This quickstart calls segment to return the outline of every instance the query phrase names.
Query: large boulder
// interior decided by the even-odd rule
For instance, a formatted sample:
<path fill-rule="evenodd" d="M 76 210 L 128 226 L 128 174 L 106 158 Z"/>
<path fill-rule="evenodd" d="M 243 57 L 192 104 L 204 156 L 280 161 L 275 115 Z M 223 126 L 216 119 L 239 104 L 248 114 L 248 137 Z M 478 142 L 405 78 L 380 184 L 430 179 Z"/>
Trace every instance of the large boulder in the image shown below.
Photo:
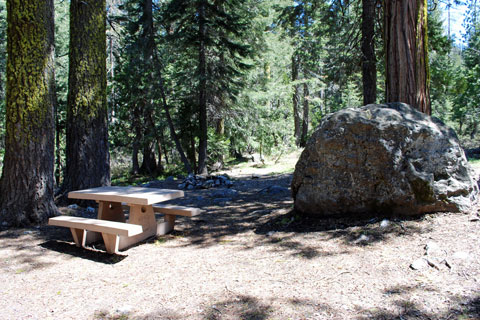
<path fill-rule="evenodd" d="M 466 211 L 473 203 L 478 192 L 478 186 L 472 177 L 472 172 L 454 131 L 438 120 L 417 111 L 404 103 L 391 103 L 382 105 L 369 105 L 359 108 L 342 110 L 325 117 L 307 144 L 296 166 L 291 187 L 296 210 L 305 214 L 323 216 L 346 214 L 414 215 L 431 212 L 449 211 L 453 212 Z"/>

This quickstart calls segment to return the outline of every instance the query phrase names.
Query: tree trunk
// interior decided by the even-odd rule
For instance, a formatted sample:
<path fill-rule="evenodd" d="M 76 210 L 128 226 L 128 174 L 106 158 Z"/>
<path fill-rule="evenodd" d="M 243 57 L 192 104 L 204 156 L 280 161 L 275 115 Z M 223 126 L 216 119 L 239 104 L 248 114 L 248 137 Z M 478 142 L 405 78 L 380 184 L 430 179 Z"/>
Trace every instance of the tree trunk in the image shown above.
<path fill-rule="evenodd" d="M 174 142 L 177 150 L 184 165 L 185 170 L 186 170 L 188 174 L 192 173 L 192 168 L 186 156 L 179 139 L 176 133 L 173 121 L 171 117 L 169 107 L 167 103 L 164 81 L 162 75 L 162 65 L 157 53 L 156 48 L 155 42 L 154 42 L 155 38 L 152 37 L 154 44 L 154 48 L 153 53 L 154 64 L 157 68 L 158 75 L 159 79 L 159 88 L 161 96 L 163 108 L 164 109 L 171 138 Z M 151 34 L 154 34 L 153 30 Z M 167 155 L 166 157 L 167 161 L 168 159 Z"/>
<path fill-rule="evenodd" d="M 140 168 L 140 173 L 143 174 L 150 175 L 154 175 L 156 172 L 157 168 L 157 164 L 154 149 L 154 145 L 150 139 L 148 139 L 148 140 L 144 142 L 143 153 L 143 159 L 142 164 Z"/>
<path fill-rule="evenodd" d="M 106 13 L 105 0 L 88 1 L 76 0 L 70 0 L 70 37 L 69 68 L 69 82 L 66 142 L 66 175 L 63 190 L 67 191 L 110 185 L 110 176 L 107 123 L 106 74 Z"/>
<path fill-rule="evenodd" d="M 293 86 L 294 91 L 292 98 L 293 107 L 294 127 L 294 136 L 297 147 L 300 145 L 301 133 L 301 121 L 299 107 L 299 85 L 294 83 Z M 292 75 L 291 73 L 292 82 L 298 81 L 299 71 L 299 63 L 298 58 L 295 53 L 292 56 L 291 69 L 292 67 Z"/>
<path fill-rule="evenodd" d="M 132 145 L 132 165 L 131 174 L 138 174 L 140 171 L 140 167 L 138 157 L 142 139 L 143 139 L 142 129 L 140 124 L 141 122 L 140 116 L 141 112 L 140 108 L 138 104 L 136 104 L 133 111 L 132 116 L 132 130 L 134 134 Z"/>
<path fill-rule="evenodd" d="M 302 126 L 302 130 L 299 147 L 305 147 L 306 145 L 308 133 L 309 117 L 309 91 L 308 84 L 305 82 L 303 86 L 303 111 Z"/>
<path fill-rule="evenodd" d="M 377 79 L 376 74 L 377 73 L 376 66 L 376 61 L 374 39 L 375 32 L 374 28 L 375 22 L 375 12 L 376 0 L 362 0 L 363 9 L 362 14 L 362 69 L 363 91 L 363 99 L 364 105 L 376 102 L 376 83 Z"/>
<path fill-rule="evenodd" d="M 198 160 L 198 174 L 207 174 L 207 129 L 208 131 L 207 122 L 207 81 L 206 58 L 206 25 L 205 8 L 206 4 L 205 1 L 200 1 L 198 5 L 199 36 L 198 69 L 199 84 L 198 91 L 199 124 L 200 131 L 199 135 Z"/>
<path fill-rule="evenodd" d="M 385 28 L 386 68 L 386 98 L 387 102 L 403 102 L 409 104 L 424 113 L 431 114 L 431 109 L 429 91 L 429 81 L 427 35 L 427 0 L 405 0 L 403 1 L 385 0 Z"/>
<path fill-rule="evenodd" d="M 54 112 L 54 9 L 53 0 L 38 1 L 34 0 L 17 1 L 7 0 L 8 23 L 6 115 L 6 139 L 4 163 L 2 177 L 0 181 L 0 220 L 12 226 L 24 226 L 35 225 L 45 222 L 47 218 L 55 215 L 58 211 L 54 203 L 54 143 L 55 139 Z"/>

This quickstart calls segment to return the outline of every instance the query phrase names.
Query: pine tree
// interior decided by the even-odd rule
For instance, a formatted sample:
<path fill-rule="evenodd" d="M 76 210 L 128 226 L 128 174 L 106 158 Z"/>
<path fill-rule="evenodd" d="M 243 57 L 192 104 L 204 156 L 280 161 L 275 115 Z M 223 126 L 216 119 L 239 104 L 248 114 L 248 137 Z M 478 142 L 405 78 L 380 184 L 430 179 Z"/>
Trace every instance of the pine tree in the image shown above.
<path fill-rule="evenodd" d="M 54 10 L 53 0 L 38 1 L 32 0 L 19 2 L 8 0 L 7 4 L 8 18 L 8 38 L 6 124 L 6 149 L 2 177 L 0 183 L 0 221 L 4 221 L 13 226 L 25 226 L 43 223 L 47 218 L 56 214 L 57 210 L 53 200 L 54 128 L 53 112 L 54 108 Z"/>
<path fill-rule="evenodd" d="M 181 48 L 183 55 L 183 59 L 194 63 L 194 65 L 186 66 L 186 70 L 179 72 L 178 76 L 192 79 L 194 85 L 182 92 L 184 104 L 194 106 L 193 113 L 197 116 L 198 157 L 198 164 L 197 171 L 203 174 L 207 173 L 207 160 L 208 120 L 218 110 L 224 108 L 229 99 L 233 99 L 241 87 L 240 74 L 247 68 L 242 59 L 250 54 L 246 39 L 250 20 L 247 8 L 248 2 L 236 0 L 221 1 L 203 0 L 172 0 L 166 8 L 164 17 L 171 29 L 171 39 L 177 48 Z"/>
<path fill-rule="evenodd" d="M 424 113 L 431 114 L 430 96 L 429 89 L 427 30 L 427 0 L 408 0 L 402 1 L 386 0 L 384 9 L 385 23 L 384 29 L 385 35 L 386 61 L 386 100 L 389 102 L 403 102 L 409 104 Z"/>
<path fill-rule="evenodd" d="M 66 169 L 65 180 L 62 187 L 66 191 L 96 187 L 110 184 L 110 174 L 107 123 L 106 74 L 106 13 L 105 0 L 90 1 L 70 0 L 70 34 L 69 57 L 69 84 L 66 141 Z"/>

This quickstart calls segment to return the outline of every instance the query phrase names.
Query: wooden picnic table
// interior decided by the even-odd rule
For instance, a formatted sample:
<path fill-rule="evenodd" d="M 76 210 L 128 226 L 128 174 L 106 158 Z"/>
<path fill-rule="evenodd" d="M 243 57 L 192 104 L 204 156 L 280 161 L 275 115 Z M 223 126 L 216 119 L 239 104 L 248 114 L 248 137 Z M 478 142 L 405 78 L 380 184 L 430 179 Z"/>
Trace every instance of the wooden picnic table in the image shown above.
<path fill-rule="evenodd" d="M 183 197 L 185 192 L 177 190 L 137 187 L 106 186 L 70 192 L 67 197 L 75 199 L 92 200 L 99 202 L 97 219 L 89 219 L 77 217 L 61 216 L 49 219 L 49 224 L 59 226 L 70 227 L 75 242 L 79 247 L 103 239 L 108 253 L 115 253 L 150 237 L 157 235 L 163 235 L 173 230 L 176 215 L 193 216 L 200 213 L 201 209 L 176 206 L 161 205 L 157 203 Z M 155 212 L 164 213 L 164 221 L 160 223 L 156 222 Z M 124 207 L 129 209 L 128 222 L 123 211 Z"/>

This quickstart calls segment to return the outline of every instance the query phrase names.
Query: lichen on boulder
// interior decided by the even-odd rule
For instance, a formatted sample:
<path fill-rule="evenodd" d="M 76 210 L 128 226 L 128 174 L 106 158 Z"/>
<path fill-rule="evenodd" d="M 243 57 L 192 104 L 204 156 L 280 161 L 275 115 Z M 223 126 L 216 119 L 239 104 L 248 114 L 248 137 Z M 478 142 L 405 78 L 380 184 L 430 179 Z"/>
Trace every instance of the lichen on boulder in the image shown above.
<path fill-rule="evenodd" d="M 326 216 L 348 214 L 394 215 L 415 215 L 432 212 L 454 212 L 467 211 L 476 199 L 478 186 L 454 131 L 439 120 L 419 112 L 406 104 L 398 103 L 391 103 L 380 105 L 369 105 L 359 108 L 344 109 L 325 117 L 308 142 L 296 165 L 291 186 L 296 211 L 307 215 Z"/>

